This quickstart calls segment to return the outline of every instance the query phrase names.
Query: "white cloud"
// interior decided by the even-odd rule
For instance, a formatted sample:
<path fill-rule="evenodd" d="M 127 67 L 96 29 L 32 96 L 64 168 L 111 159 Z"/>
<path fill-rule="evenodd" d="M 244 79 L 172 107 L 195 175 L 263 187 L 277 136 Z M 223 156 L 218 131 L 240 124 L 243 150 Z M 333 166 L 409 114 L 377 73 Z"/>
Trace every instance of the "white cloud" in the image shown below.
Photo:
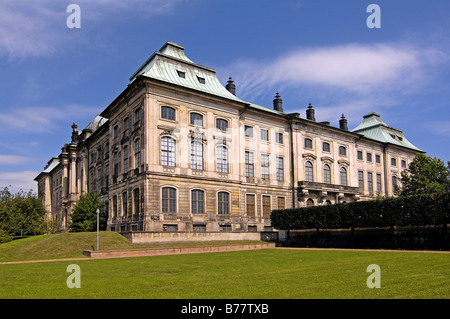
<path fill-rule="evenodd" d="M 413 91 L 423 84 L 429 72 L 430 68 L 439 66 L 443 61 L 448 61 L 448 55 L 438 50 L 416 48 L 408 45 L 386 43 L 369 45 L 355 44 L 313 48 L 301 48 L 269 61 L 241 60 L 227 68 L 228 74 L 233 74 L 233 78 L 236 79 L 239 91 L 243 98 L 255 97 L 265 93 L 268 88 L 276 87 L 286 89 L 292 88 L 299 89 L 311 88 L 323 90 L 344 92 L 361 95 L 373 94 L 378 91 L 389 92 L 401 92 L 405 93 Z"/>
<path fill-rule="evenodd" d="M 11 59 L 21 58 L 29 56 L 49 56 L 69 44 L 73 46 L 73 41 L 79 34 L 72 33 L 69 37 L 66 22 L 71 12 L 66 12 L 67 6 L 72 3 L 78 4 L 81 9 L 81 29 L 84 24 L 96 25 L 106 21 L 117 20 L 119 15 L 125 13 L 132 13 L 134 18 L 148 18 L 156 15 L 167 14 L 182 0 L 94 0 L 82 0 L 72 1 L 50 0 L 1 0 L 0 5 L 0 55 L 6 55 Z M 83 40 L 79 36 L 76 41 L 87 41 L 85 32 Z"/>
<path fill-rule="evenodd" d="M 1 155 L 0 153 L 0 165 L 6 165 L 15 164 L 20 165 L 18 164 L 23 164 L 31 160 L 31 158 L 23 156 L 15 155 Z"/>
<path fill-rule="evenodd" d="M 23 171 L 19 172 L 0 172 L 0 187 L 8 187 L 11 192 L 15 193 L 21 189 L 26 192 L 30 190 L 37 193 L 37 184 L 33 179 L 40 173 L 32 171 Z"/>
<path fill-rule="evenodd" d="M 433 122 L 432 122 L 425 124 L 426 128 L 437 134 L 441 135 L 445 135 L 450 136 L 450 121 L 435 121 Z"/>
<path fill-rule="evenodd" d="M 0 131 L 16 131 L 42 133 L 53 131 L 55 128 L 60 126 L 60 122 L 70 121 L 83 119 L 82 120 L 88 119 L 88 124 L 102 109 L 99 107 L 94 107 L 74 104 L 60 107 L 49 106 L 37 107 L 39 106 L 26 107 L 5 111 L 0 116 Z"/>

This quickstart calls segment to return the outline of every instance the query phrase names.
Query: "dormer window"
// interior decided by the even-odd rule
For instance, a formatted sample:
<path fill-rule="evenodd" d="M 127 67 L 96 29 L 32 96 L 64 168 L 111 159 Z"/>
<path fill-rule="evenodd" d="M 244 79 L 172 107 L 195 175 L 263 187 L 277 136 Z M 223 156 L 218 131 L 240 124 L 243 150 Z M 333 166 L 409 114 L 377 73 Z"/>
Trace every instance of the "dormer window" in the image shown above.
<path fill-rule="evenodd" d="M 177 70 L 177 73 L 180 78 L 185 78 L 185 72 L 184 72 Z"/>
<path fill-rule="evenodd" d="M 199 83 L 204 84 L 205 84 L 205 78 L 204 78 L 197 76 L 197 78 L 199 82 Z"/>

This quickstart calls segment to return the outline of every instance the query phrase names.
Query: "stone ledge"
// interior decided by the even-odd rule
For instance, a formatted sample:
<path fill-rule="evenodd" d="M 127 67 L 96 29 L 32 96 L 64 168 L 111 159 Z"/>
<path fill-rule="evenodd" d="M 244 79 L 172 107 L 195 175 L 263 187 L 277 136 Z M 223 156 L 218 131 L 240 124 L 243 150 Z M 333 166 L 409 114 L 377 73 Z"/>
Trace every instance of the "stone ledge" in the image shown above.
<path fill-rule="evenodd" d="M 235 251 L 260 249 L 275 248 L 275 243 L 262 243 L 260 244 L 239 244 L 231 245 L 209 246 L 184 247 L 172 248 L 159 248 L 141 249 L 123 250 L 101 251 L 93 251 L 87 250 L 83 251 L 83 255 L 93 258 L 112 258 L 127 257 L 150 256 L 164 255 L 181 254 L 201 253 Z"/>

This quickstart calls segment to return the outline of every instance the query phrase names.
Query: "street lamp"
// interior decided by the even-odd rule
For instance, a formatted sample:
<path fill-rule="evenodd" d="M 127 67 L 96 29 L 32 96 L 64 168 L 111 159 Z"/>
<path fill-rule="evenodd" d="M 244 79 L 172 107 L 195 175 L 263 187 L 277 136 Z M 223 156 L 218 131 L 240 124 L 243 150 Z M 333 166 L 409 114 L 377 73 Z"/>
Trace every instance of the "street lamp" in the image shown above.
<path fill-rule="evenodd" d="M 97 216 L 97 252 L 99 249 L 99 213 L 100 213 L 99 209 L 96 210 Z"/>

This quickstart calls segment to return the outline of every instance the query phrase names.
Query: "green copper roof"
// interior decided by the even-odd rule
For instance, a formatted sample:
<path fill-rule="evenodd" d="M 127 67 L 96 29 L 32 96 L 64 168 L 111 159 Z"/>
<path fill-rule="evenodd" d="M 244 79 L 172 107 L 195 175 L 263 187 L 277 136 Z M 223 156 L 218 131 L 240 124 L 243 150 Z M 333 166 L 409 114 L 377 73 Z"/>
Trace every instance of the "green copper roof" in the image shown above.
<path fill-rule="evenodd" d="M 381 120 L 380 115 L 374 112 L 371 112 L 363 117 L 363 122 L 356 127 L 352 132 L 360 134 L 367 138 L 375 140 L 384 143 L 388 143 L 404 147 L 421 152 L 424 152 L 418 148 L 408 141 L 404 135 L 402 131 L 389 126 Z"/>
<path fill-rule="evenodd" d="M 231 93 L 221 84 L 216 75 L 216 71 L 212 69 L 199 65 L 193 62 L 185 55 L 183 47 L 173 42 L 167 42 L 159 51 L 154 53 L 132 76 L 129 80 L 132 82 L 140 75 L 199 91 L 237 101 L 244 102 Z"/>

